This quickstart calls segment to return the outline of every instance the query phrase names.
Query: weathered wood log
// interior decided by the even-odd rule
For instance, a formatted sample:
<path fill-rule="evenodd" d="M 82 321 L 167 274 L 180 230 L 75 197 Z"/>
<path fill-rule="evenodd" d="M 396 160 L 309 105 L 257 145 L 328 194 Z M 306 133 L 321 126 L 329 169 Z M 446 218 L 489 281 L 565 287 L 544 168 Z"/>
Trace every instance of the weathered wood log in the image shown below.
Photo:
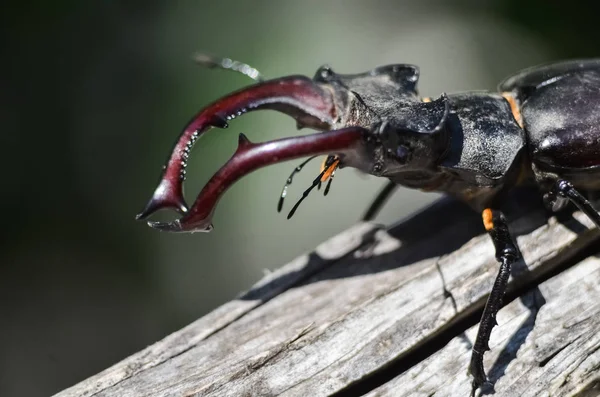
<path fill-rule="evenodd" d="M 358 224 L 265 277 L 248 292 L 153 345 L 98 374 L 56 395 L 62 397 L 85 396 L 328 396 L 332 395 L 407 396 L 468 396 L 471 388 L 467 368 L 477 323 L 498 268 L 491 241 L 483 232 L 478 215 L 459 203 L 446 200 L 404 222 L 386 230 L 369 223 Z M 558 222 L 554 217 L 546 223 L 545 212 L 529 203 L 514 201 L 512 228 L 524 258 L 514 269 L 505 302 L 498 315 L 499 326 L 494 329 L 484 364 L 499 396 L 600 396 L 600 232 L 579 212 Z"/>

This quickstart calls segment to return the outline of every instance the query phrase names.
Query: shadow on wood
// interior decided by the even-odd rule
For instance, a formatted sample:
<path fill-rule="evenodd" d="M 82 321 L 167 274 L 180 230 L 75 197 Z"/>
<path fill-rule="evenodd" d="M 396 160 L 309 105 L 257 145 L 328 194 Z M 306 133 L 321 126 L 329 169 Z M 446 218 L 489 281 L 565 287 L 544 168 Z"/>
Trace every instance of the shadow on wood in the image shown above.
<path fill-rule="evenodd" d="M 478 215 L 462 204 L 445 199 L 429 209 L 387 230 L 370 223 L 360 223 L 320 245 L 314 252 L 302 256 L 266 276 L 248 292 L 153 345 L 106 370 L 62 392 L 57 396 L 161 396 L 165 395 L 234 396 L 350 396 L 367 394 L 371 396 L 469 396 L 470 386 L 467 367 L 479 317 L 497 271 L 493 245 L 483 230 Z M 514 267 L 504 307 L 498 314 L 499 326 L 494 329 L 485 363 L 496 390 L 483 390 L 483 394 L 536 396 L 545 392 L 562 397 L 597 392 L 600 382 L 600 287 L 600 234 L 582 214 L 547 221 L 537 195 L 527 191 L 509 201 L 507 210 L 525 261 Z"/>

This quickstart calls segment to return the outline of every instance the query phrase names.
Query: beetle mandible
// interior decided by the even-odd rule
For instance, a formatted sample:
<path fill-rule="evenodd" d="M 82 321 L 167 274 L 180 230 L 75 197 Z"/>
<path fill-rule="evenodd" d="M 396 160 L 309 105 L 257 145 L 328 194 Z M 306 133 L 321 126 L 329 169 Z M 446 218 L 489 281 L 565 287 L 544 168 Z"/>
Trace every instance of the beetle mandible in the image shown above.
<path fill-rule="evenodd" d="M 150 227 L 175 232 L 208 231 L 212 229 L 211 216 L 220 197 L 235 181 L 258 168 L 292 159 L 321 155 L 327 156 L 320 173 L 289 214 L 288 219 L 312 189 L 331 179 L 336 168 L 351 167 L 376 176 L 388 178 L 389 182 L 364 217 L 370 219 L 397 185 L 445 193 L 463 200 L 482 215 L 484 227 L 493 241 L 500 268 L 484 310 L 473 349 L 469 371 L 473 377 L 473 391 L 487 381 L 482 359 L 508 282 L 511 266 L 519 257 L 519 252 L 510 234 L 506 219 L 498 208 L 506 192 L 518 185 L 536 183 L 548 208 L 558 212 L 571 201 L 600 228 L 600 215 L 583 194 L 600 192 L 600 59 L 568 61 L 526 69 L 507 79 L 499 85 L 499 92 L 470 92 L 440 96 L 433 100 L 419 97 L 417 90 L 419 68 L 408 63 L 379 67 L 365 73 L 350 75 L 336 74 L 328 65 L 319 68 L 313 79 L 303 76 L 289 76 L 262 82 L 259 72 L 249 66 L 232 60 L 200 57 L 200 63 L 241 72 L 261 82 L 222 98 L 202 109 L 183 130 L 164 169 L 157 188 L 138 219 L 143 219 L 162 208 L 173 208 L 184 216 L 172 222 L 149 222 Z M 229 120 L 244 113 L 260 109 L 274 109 L 296 118 L 299 127 L 309 127 L 324 132 L 261 143 L 252 143 L 241 133 L 235 155 L 207 182 L 190 209 L 184 201 L 182 188 L 188 156 L 197 138 L 211 127 L 226 128 Z M 278 207 L 280 211 L 293 172 L 285 185 Z M 305 162 L 294 170 L 299 172 Z"/>

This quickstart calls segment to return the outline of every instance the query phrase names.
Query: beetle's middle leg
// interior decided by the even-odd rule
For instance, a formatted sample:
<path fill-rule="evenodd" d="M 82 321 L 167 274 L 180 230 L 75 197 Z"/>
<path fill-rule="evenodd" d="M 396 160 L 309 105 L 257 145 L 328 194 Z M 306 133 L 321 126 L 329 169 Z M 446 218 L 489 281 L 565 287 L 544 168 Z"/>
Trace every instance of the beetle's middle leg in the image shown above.
<path fill-rule="evenodd" d="M 512 265 L 519 257 L 518 250 L 510 234 L 507 221 L 502 212 L 496 210 L 486 209 L 482 213 L 483 222 L 486 230 L 492 239 L 496 250 L 496 257 L 500 264 L 500 268 L 492 289 L 484 309 L 472 353 L 469 371 L 472 375 L 474 379 L 472 385 L 472 395 L 474 395 L 476 389 L 486 383 L 487 379 L 483 365 L 483 354 L 490 349 L 488 345 L 492 329 L 497 324 L 496 319 L 496 315 L 501 306 L 503 297 L 505 292 Z"/>
<path fill-rule="evenodd" d="M 391 181 L 387 181 L 384 187 L 378 194 L 371 204 L 368 209 L 365 213 L 362 218 L 363 221 L 369 221 L 376 217 L 379 212 L 385 204 L 391 195 L 395 192 L 399 185 Z"/>
<path fill-rule="evenodd" d="M 565 180 L 558 180 L 550 191 L 544 195 L 544 200 L 549 207 L 554 211 L 560 210 L 569 201 L 576 205 L 580 210 L 592 220 L 599 229 L 600 227 L 600 212 L 592 206 L 590 202 L 573 187 L 572 184 Z"/>

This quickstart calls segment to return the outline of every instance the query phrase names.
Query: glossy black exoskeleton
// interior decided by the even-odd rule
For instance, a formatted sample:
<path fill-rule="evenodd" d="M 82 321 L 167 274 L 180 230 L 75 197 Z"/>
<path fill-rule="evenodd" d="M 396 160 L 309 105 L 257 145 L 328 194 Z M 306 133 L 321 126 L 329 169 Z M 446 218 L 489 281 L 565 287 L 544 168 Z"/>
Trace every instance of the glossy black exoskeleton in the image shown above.
<path fill-rule="evenodd" d="M 153 228 L 177 232 L 212 230 L 211 216 L 220 197 L 229 186 L 246 174 L 263 166 L 306 156 L 327 155 L 322 171 L 304 194 L 303 199 L 315 187 L 332 178 L 336 168 L 353 167 L 390 181 L 364 217 L 370 219 L 397 185 L 450 194 L 466 202 L 482 214 L 484 227 L 494 242 L 500 269 L 483 313 L 470 364 L 474 390 L 486 381 L 483 358 L 508 279 L 511 265 L 519 258 L 519 252 L 511 236 L 504 216 L 498 209 L 506 192 L 521 184 L 538 184 L 548 208 L 557 211 L 572 201 L 600 228 L 600 215 L 583 194 L 600 192 L 600 59 L 564 62 L 525 70 L 503 82 L 498 93 L 474 92 L 447 95 L 431 100 L 419 97 L 416 87 L 420 70 L 415 66 L 402 64 L 380 67 L 365 73 L 353 75 L 335 74 L 330 67 L 320 67 L 313 79 L 302 76 L 291 76 L 262 82 L 224 97 L 200 111 L 182 132 L 165 167 L 158 186 L 139 218 L 145 218 L 159 209 L 171 207 L 183 214 L 183 218 L 170 222 L 148 222 Z M 240 133 L 238 149 L 232 158 L 208 182 L 189 210 L 184 200 L 182 186 L 187 158 L 197 138 L 211 127 L 226 128 L 228 121 L 243 113 L 258 109 L 274 109 L 294 117 L 300 127 L 310 127 L 325 132 L 255 144 Z M 256 70 L 237 62 L 203 57 L 201 63 L 240 71 L 256 78 L 259 74 Z M 279 210 L 293 176 L 292 172 L 282 194 Z M 302 198 L 289 214 L 294 213 Z"/>

